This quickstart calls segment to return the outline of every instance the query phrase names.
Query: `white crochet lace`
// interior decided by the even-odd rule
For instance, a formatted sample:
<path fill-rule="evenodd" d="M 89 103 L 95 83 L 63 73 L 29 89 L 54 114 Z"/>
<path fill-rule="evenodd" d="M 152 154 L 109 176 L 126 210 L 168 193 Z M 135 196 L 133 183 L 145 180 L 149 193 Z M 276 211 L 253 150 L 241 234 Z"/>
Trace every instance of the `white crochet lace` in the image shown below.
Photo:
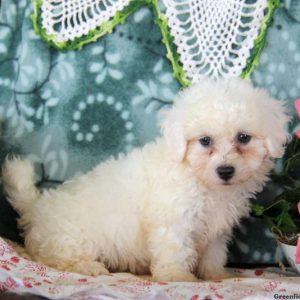
<path fill-rule="evenodd" d="M 42 25 L 48 35 L 55 35 L 57 40 L 62 42 L 64 41 L 73 40 L 78 37 L 88 34 L 90 30 L 95 29 L 115 15 L 116 12 L 121 10 L 129 4 L 130 0 L 43 0 L 41 10 L 42 8 Z"/>
<path fill-rule="evenodd" d="M 202 77 L 207 76 L 216 78 L 221 77 L 232 77 L 239 76 L 245 67 L 255 40 L 258 36 L 261 23 L 266 11 L 267 5 L 267 0 L 163 0 L 166 7 L 166 14 L 168 18 L 168 22 L 171 32 L 174 37 L 183 67 L 191 81 L 199 81 Z"/>

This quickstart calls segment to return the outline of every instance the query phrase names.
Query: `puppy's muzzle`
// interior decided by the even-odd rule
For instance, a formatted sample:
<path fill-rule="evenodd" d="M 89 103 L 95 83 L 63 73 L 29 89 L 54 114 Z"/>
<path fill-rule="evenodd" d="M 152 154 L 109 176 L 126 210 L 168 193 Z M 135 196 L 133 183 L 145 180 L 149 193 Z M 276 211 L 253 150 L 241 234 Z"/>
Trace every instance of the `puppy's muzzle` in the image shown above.
<path fill-rule="evenodd" d="M 230 180 L 233 176 L 235 171 L 235 168 L 231 166 L 222 166 L 218 167 L 216 171 L 217 171 L 218 176 L 223 180 L 226 181 Z"/>

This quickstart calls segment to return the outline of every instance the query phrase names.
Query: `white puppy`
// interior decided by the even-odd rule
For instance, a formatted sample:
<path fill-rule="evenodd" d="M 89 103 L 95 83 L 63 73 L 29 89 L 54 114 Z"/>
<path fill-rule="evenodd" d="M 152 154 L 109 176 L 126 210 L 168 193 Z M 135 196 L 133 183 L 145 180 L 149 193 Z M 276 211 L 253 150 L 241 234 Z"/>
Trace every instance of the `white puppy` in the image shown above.
<path fill-rule="evenodd" d="M 240 218 L 249 212 L 248 199 L 261 190 L 274 163 L 272 159 L 282 157 L 288 135 L 285 128 L 288 120 L 283 103 L 270 97 L 265 91 L 252 87 L 248 81 L 233 79 L 216 81 L 206 80 L 179 93 L 172 108 L 166 112 L 162 124 L 162 137 L 140 149 L 135 149 L 124 158 L 108 160 L 86 174 L 67 182 L 55 189 L 40 192 L 35 188 L 33 167 L 29 161 L 17 159 L 7 160 L 3 170 L 3 179 L 11 204 L 20 213 L 19 225 L 24 231 L 26 249 L 35 260 L 56 268 L 91 275 L 105 274 L 109 271 L 128 271 L 139 274 L 151 272 L 156 281 L 192 281 L 198 278 L 217 279 L 225 276 L 224 267 L 226 260 L 227 245 L 233 226 L 238 224 Z"/>

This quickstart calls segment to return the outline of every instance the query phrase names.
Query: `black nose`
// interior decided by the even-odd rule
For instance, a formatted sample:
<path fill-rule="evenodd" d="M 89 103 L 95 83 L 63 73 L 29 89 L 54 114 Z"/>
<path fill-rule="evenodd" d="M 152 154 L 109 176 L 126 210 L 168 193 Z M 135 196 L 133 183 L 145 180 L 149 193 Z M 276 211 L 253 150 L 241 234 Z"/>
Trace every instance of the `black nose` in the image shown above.
<path fill-rule="evenodd" d="M 217 168 L 217 172 L 219 177 L 223 180 L 226 181 L 230 180 L 233 176 L 235 171 L 235 168 L 231 166 L 221 166 Z"/>

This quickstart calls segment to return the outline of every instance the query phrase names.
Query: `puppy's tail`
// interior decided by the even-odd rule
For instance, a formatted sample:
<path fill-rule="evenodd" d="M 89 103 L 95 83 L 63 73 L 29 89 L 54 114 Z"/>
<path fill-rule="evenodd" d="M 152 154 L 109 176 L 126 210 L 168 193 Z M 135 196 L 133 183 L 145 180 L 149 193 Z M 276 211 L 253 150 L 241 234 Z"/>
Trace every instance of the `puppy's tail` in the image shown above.
<path fill-rule="evenodd" d="M 28 160 L 23 160 L 15 157 L 11 159 L 10 158 L 6 159 L 5 163 L 2 170 L 2 176 L 4 188 L 8 196 L 8 199 L 12 206 L 21 214 L 25 213 L 32 205 L 39 196 L 39 192 L 34 183 L 34 169 L 32 163 Z"/>

